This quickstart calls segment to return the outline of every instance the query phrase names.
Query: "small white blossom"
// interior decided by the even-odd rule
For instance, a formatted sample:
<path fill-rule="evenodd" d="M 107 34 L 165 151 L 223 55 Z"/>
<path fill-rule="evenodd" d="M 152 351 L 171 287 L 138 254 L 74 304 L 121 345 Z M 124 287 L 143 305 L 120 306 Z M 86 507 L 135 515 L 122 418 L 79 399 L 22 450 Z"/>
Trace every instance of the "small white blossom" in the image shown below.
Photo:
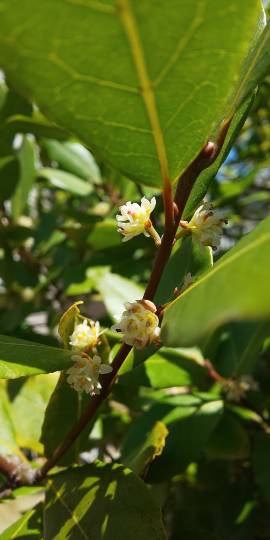
<path fill-rule="evenodd" d="M 247 391 L 254 390 L 252 391 L 257 391 L 259 387 L 257 383 L 252 376 L 248 375 L 244 375 L 236 379 L 231 379 L 227 380 L 224 386 L 225 393 L 228 400 L 238 402 L 245 397 Z"/>
<path fill-rule="evenodd" d="M 189 222 L 185 221 L 181 221 L 180 224 L 183 229 L 189 231 L 195 239 L 205 246 L 211 246 L 214 250 L 220 245 L 220 237 L 222 233 L 222 225 L 227 224 L 227 220 L 222 212 L 214 210 L 210 203 L 204 202 L 195 212 L 192 218 Z"/>
<path fill-rule="evenodd" d="M 151 222 L 150 216 L 156 205 L 156 200 L 154 196 L 150 201 L 144 197 L 141 200 L 141 205 L 128 201 L 125 205 L 119 206 L 120 213 L 116 217 L 118 224 L 118 230 L 123 236 L 123 242 L 127 241 L 138 235 L 143 234 L 148 237 L 152 236 L 157 243 L 161 241 Z"/>
<path fill-rule="evenodd" d="M 81 350 L 85 350 L 93 347 L 97 345 L 100 332 L 100 327 L 99 322 L 89 321 L 85 318 L 82 323 L 76 324 L 73 332 L 70 338 L 70 344 L 74 349 Z"/>
<path fill-rule="evenodd" d="M 67 372 L 67 381 L 73 389 L 79 392 L 85 392 L 91 395 L 95 395 L 100 393 L 101 385 L 99 381 L 99 375 L 107 374 L 112 371 L 112 367 L 107 364 L 103 364 L 101 359 L 97 354 L 92 358 L 86 354 L 79 355 L 73 355 L 72 357 L 74 364 Z"/>
<path fill-rule="evenodd" d="M 115 330 L 123 333 L 122 341 L 125 343 L 138 349 L 142 349 L 151 343 L 157 341 L 160 335 L 159 320 L 156 314 L 156 307 L 152 302 L 145 300 L 141 300 L 131 303 L 126 303 L 125 306 L 126 309 L 123 313 L 120 321 L 112 327 Z"/>

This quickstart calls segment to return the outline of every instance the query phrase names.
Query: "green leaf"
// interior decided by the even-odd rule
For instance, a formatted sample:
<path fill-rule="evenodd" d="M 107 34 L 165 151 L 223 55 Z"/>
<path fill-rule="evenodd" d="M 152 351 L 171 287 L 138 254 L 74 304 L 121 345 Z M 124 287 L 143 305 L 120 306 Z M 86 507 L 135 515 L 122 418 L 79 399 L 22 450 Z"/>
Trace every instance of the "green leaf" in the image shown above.
<path fill-rule="evenodd" d="M 4 157 L 0 157 L 0 202 L 10 198 L 14 192 L 17 184 L 19 180 L 20 170 L 19 166 L 19 162 L 16 156 L 12 155 L 9 155 Z"/>
<path fill-rule="evenodd" d="M 89 397 L 86 393 L 81 396 L 74 390 L 70 386 L 66 381 L 66 374 L 62 373 L 55 389 L 51 396 L 46 412 L 42 428 L 41 442 L 44 446 L 44 452 L 46 457 L 50 457 L 55 449 L 63 440 L 69 432 L 73 425 L 79 418 L 81 414 L 89 403 Z M 92 425 L 89 425 L 76 440 L 70 449 L 59 462 L 62 465 L 69 465 L 78 460 L 79 453 L 90 448 L 90 444 L 88 438 Z"/>
<path fill-rule="evenodd" d="M 158 456 L 161 455 L 163 450 L 166 443 L 166 438 L 168 434 L 168 430 L 163 422 L 158 421 L 154 425 L 151 430 L 147 435 L 146 439 L 142 445 L 132 450 L 131 454 L 125 457 L 122 456 L 123 463 L 134 471 L 137 475 L 142 475 L 151 462 Z"/>
<path fill-rule="evenodd" d="M 42 425 L 46 408 L 57 381 L 57 377 L 54 373 L 47 375 L 41 375 L 33 377 L 29 377 L 25 382 L 20 390 L 10 404 L 10 409 L 11 415 L 15 429 L 17 442 L 20 447 L 27 448 L 38 453 L 42 453 L 43 448 L 39 440 L 40 438 Z M 9 382 L 12 386 L 13 381 Z"/>
<path fill-rule="evenodd" d="M 241 320 L 265 320 L 270 318 L 270 309 L 268 289 L 270 261 L 270 218 L 267 218 L 256 227 L 254 231 L 245 237 L 214 265 L 213 269 L 196 282 L 186 291 L 166 308 L 162 325 L 161 338 L 164 345 L 173 347 L 193 345 L 225 322 Z"/>
<path fill-rule="evenodd" d="M 17 521 L 5 530 L 0 536 L 0 540 L 11 540 L 15 539 L 20 540 L 42 540 L 43 536 L 42 529 L 42 507 L 41 505 L 27 512 Z"/>
<path fill-rule="evenodd" d="M 97 223 L 88 237 L 87 242 L 90 246 L 92 248 L 96 250 L 100 250 L 108 248 L 112 248 L 112 247 L 121 245 L 121 241 L 122 241 L 120 233 L 117 231 L 117 227 L 116 220 L 109 220 L 109 219 Z"/>
<path fill-rule="evenodd" d="M 132 302 L 143 297 L 143 288 L 130 280 L 119 275 L 106 271 L 101 270 L 100 273 L 98 270 L 95 280 L 95 284 L 101 295 L 109 314 L 110 314 L 113 319 L 119 319 L 124 309 L 124 302 Z"/>
<path fill-rule="evenodd" d="M 122 375 L 118 384 L 126 384 L 150 387 L 158 389 L 180 386 L 195 385 L 201 385 L 206 376 L 205 369 L 200 363 L 202 363 L 202 358 L 196 350 L 192 356 L 192 351 L 188 349 L 170 349 L 162 348 L 156 352 L 144 362 L 129 372 Z"/>
<path fill-rule="evenodd" d="M 244 65 L 238 88 L 236 90 L 231 107 L 232 111 L 236 111 L 250 93 L 255 89 L 258 84 L 269 71 L 270 63 L 270 24 L 268 23 L 265 27 L 262 33 L 260 33 L 259 38 L 254 42 L 249 55 Z"/>
<path fill-rule="evenodd" d="M 67 349 L 69 346 L 69 341 L 70 337 L 73 332 L 76 319 L 80 314 L 80 309 L 76 306 L 83 304 L 83 301 L 77 301 L 68 308 L 61 317 L 59 322 L 58 331 L 60 337 L 64 345 Z"/>
<path fill-rule="evenodd" d="M 258 33 L 262 9 L 260 0 L 218 0 L 189 2 L 179 8 L 179 0 L 172 0 L 167 4 L 148 0 L 142 3 L 134 0 L 121 0 L 109 2 L 68 2 L 56 4 L 53 0 L 40 4 L 37 14 L 35 1 L 3 0 L 2 19 L 2 37 L 0 43 L 0 63 L 12 85 L 25 95 L 29 95 L 48 116 L 77 135 L 89 145 L 96 148 L 102 157 L 129 177 L 141 182 L 159 186 L 166 176 L 173 181 L 198 153 L 214 126 L 221 121 L 226 106 L 237 82 L 236 78 Z M 23 28 L 27 22 L 27 31 Z"/>
<path fill-rule="evenodd" d="M 71 193 L 78 196 L 85 196 L 90 194 L 93 189 L 92 185 L 82 180 L 76 176 L 67 172 L 56 169 L 50 168 L 42 168 L 38 170 L 38 175 L 45 178 L 55 187 Z"/>
<path fill-rule="evenodd" d="M 66 131 L 58 126 L 49 122 L 48 120 L 43 117 L 40 113 L 36 113 L 33 117 L 29 117 L 22 114 L 15 114 L 5 119 L 5 123 L 0 126 L 0 136 L 4 136 L 8 133 L 11 137 L 18 133 L 22 133 L 26 134 L 30 133 L 38 137 L 49 137 L 61 140 L 66 139 L 68 135 Z"/>
<path fill-rule="evenodd" d="M 161 512 L 148 490 L 147 486 L 129 469 L 117 464 L 106 464 L 98 462 L 96 464 L 75 468 L 52 477 L 49 481 L 49 489 L 46 496 L 44 519 L 45 540 L 76 540 L 90 538 L 96 540 L 120 540 L 124 538 L 130 540 L 165 540 L 166 536 L 161 519 Z"/>
<path fill-rule="evenodd" d="M 236 112 L 229 129 L 220 153 L 212 166 L 208 168 L 200 174 L 193 187 L 184 210 L 183 219 L 189 218 L 205 196 L 211 183 L 230 151 L 246 119 L 252 105 L 254 96 L 251 96 L 246 100 Z M 210 135 L 209 140 L 216 140 L 216 129 Z"/>
<path fill-rule="evenodd" d="M 232 460 L 245 459 L 249 457 L 250 449 L 250 444 L 248 435 L 246 430 L 238 420 L 229 413 L 225 413 L 213 432 L 208 443 L 206 452 L 208 457 L 215 460 Z"/>
<path fill-rule="evenodd" d="M 55 161 L 66 171 L 85 180 L 96 183 L 100 183 L 101 179 L 99 170 L 93 157 L 89 151 L 77 143 L 63 142 L 53 140 L 45 139 L 42 142 L 42 146 L 46 151 L 51 161 Z"/>
<path fill-rule="evenodd" d="M 260 489 L 263 496 L 269 504 L 270 502 L 270 468 L 269 464 L 270 442 L 270 434 L 258 433 L 256 436 L 254 448 L 253 453 L 253 466 L 256 483 L 257 483 Z"/>
<path fill-rule="evenodd" d="M 223 405 L 222 401 L 212 401 L 204 403 L 201 399 L 190 396 L 177 396 L 177 399 L 172 399 L 156 404 L 148 411 L 132 422 L 127 434 L 123 449 L 123 456 L 130 454 L 134 448 L 142 446 L 148 433 L 149 433 L 157 421 L 163 422 L 168 429 L 169 433 L 163 453 L 151 464 L 147 478 L 151 482 L 163 481 L 171 477 L 184 471 L 188 464 L 198 459 L 203 451 L 205 446 L 223 411 Z"/>
<path fill-rule="evenodd" d="M 72 352 L 16 338 L 8 336 L 0 335 L 0 378 L 9 379 L 30 375 L 34 375 L 44 373 L 48 373 L 69 368 L 72 364 L 71 356 Z"/>
<path fill-rule="evenodd" d="M 210 247 L 201 247 L 193 242 L 191 237 L 187 237 L 175 245 L 171 256 L 162 276 L 155 299 L 155 303 L 159 305 L 163 304 L 173 297 L 173 292 L 176 287 L 180 288 L 186 275 L 190 273 L 195 279 L 204 272 L 212 267 L 212 253 Z"/>
<path fill-rule="evenodd" d="M 18 449 L 16 438 L 15 431 L 11 415 L 10 405 L 6 391 L 2 380 L 0 387 L 0 453 L 5 455 L 9 455 L 16 454 Z"/>
<path fill-rule="evenodd" d="M 36 177 L 36 149 L 35 145 L 32 140 L 28 136 L 24 136 L 21 146 L 18 153 L 18 158 L 20 166 L 20 175 L 18 183 L 14 194 L 12 200 L 12 213 L 15 220 L 22 214 L 25 208 L 28 198 L 29 193 L 33 185 L 34 181 Z"/>

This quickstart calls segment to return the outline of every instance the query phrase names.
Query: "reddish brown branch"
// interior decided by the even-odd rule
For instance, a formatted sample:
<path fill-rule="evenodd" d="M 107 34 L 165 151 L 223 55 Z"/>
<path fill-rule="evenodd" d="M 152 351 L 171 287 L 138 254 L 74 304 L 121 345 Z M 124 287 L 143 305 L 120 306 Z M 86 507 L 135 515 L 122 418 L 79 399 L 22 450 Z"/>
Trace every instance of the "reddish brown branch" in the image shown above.
<path fill-rule="evenodd" d="M 175 197 L 173 201 L 171 184 L 169 182 L 165 182 L 163 194 L 164 199 L 165 217 L 165 229 L 150 278 L 144 294 L 143 298 L 151 300 L 153 299 L 157 290 L 162 274 L 170 256 L 178 226 L 193 185 L 201 172 L 215 161 L 222 147 L 230 124 L 230 120 L 222 123 L 217 139 L 216 143 L 209 142 L 205 144 L 202 150 L 181 176 L 178 181 Z M 100 394 L 92 398 L 88 406 L 61 444 L 55 450 L 53 454 L 44 465 L 37 473 L 36 481 L 41 481 L 71 446 L 95 414 L 100 405 L 109 394 L 114 383 L 117 374 L 120 368 L 131 349 L 129 345 L 123 344 L 116 355 L 112 364 L 113 370 L 111 374 L 102 377 L 102 389 Z"/>

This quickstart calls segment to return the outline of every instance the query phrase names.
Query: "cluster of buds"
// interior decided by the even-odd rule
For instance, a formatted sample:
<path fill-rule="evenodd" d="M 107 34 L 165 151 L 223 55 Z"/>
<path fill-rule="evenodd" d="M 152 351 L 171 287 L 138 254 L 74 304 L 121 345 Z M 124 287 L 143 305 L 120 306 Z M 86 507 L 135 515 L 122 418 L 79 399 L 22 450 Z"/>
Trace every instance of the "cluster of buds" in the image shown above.
<path fill-rule="evenodd" d="M 223 383 L 223 387 L 226 394 L 226 396 L 229 401 L 240 402 L 246 395 L 247 391 L 258 391 L 258 384 L 251 375 L 243 375 L 236 379 L 228 379 Z"/>
<path fill-rule="evenodd" d="M 102 363 L 101 358 L 97 355 L 90 357 L 87 353 L 83 352 L 72 356 L 72 360 L 74 361 L 74 365 L 67 371 L 67 381 L 73 389 L 80 393 L 84 392 L 90 394 L 91 396 L 99 394 L 101 389 L 101 385 L 99 381 L 99 376 L 110 373 L 113 369 L 110 365 Z"/>
<path fill-rule="evenodd" d="M 156 200 L 154 196 L 150 202 L 147 198 L 143 197 L 140 205 L 137 203 L 133 203 L 129 201 L 124 205 L 120 206 L 120 213 L 116 217 L 118 225 L 118 230 L 123 236 L 123 241 L 125 242 L 143 233 L 147 237 L 151 236 L 154 240 L 156 245 L 159 246 L 161 241 L 160 238 L 151 221 L 150 216 L 156 205 Z"/>
<path fill-rule="evenodd" d="M 227 220 L 221 211 L 215 211 L 210 203 L 204 202 L 195 212 L 191 220 L 189 221 L 180 221 L 180 225 L 183 230 L 176 237 L 180 237 L 188 233 L 192 235 L 193 239 L 197 241 L 202 245 L 212 247 L 214 250 L 217 249 L 220 243 L 220 237 L 222 233 L 222 225 L 227 224 Z"/>
<path fill-rule="evenodd" d="M 125 303 L 125 310 L 122 315 L 121 320 L 112 327 L 113 330 L 123 333 L 122 341 L 127 344 L 136 348 L 141 349 L 154 342 L 158 342 L 160 333 L 159 323 L 159 319 L 156 314 L 157 308 L 151 301 L 145 300 L 139 300 L 132 303 Z"/>

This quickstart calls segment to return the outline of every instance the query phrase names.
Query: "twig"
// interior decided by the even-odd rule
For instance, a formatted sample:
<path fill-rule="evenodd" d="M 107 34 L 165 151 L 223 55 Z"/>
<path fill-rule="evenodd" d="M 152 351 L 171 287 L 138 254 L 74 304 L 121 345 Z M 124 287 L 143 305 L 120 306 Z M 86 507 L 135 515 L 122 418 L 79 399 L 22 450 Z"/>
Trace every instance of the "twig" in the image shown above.
<path fill-rule="evenodd" d="M 231 120 L 222 123 L 217 139 L 216 143 L 210 142 L 206 143 L 202 150 L 186 170 L 179 178 L 175 195 L 174 202 L 172 195 L 172 189 L 169 181 L 165 181 L 163 194 L 165 211 L 165 229 L 150 278 L 144 294 L 143 298 L 151 300 L 153 299 L 157 290 L 163 271 L 170 256 L 178 226 L 193 185 L 201 172 L 215 161 L 223 145 Z M 113 371 L 102 378 L 102 389 L 100 394 L 91 399 L 90 403 L 64 440 L 55 450 L 51 456 L 37 473 L 36 478 L 36 482 L 44 479 L 49 471 L 53 468 L 62 456 L 63 456 L 93 417 L 99 407 L 110 392 L 115 380 L 118 371 L 132 348 L 124 343 L 116 355 L 112 364 Z"/>
<path fill-rule="evenodd" d="M 9 460 L 3 456 L 0 456 L 0 473 L 4 475 L 7 479 L 8 485 L 14 485 L 16 477 L 17 470 L 17 466 Z"/>

